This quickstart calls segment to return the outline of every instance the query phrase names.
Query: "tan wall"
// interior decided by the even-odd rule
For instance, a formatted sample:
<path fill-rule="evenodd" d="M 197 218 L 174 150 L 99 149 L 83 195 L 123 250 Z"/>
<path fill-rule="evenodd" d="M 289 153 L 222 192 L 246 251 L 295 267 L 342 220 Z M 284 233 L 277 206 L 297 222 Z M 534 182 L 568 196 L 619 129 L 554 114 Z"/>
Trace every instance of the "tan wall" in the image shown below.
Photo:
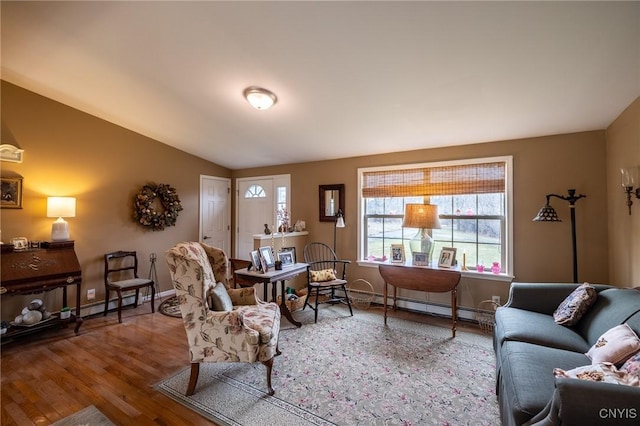
<path fill-rule="evenodd" d="M 198 240 L 199 178 L 201 174 L 230 178 L 229 170 L 46 98 L 2 81 L 2 143 L 11 143 L 25 150 L 23 163 L 1 162 L 2 175 L 18 174 L 24 177 L 23 210 L 1 210 L 2 241 L 7 242 L 13 237 L 24 236 L 31 240 L 49 240 L 52 219 L 46 217 L 46 197 L 56 195 L 77 197 L 77 216 L 68 219 L 71 237 L 76 243 L 76 250 L 83 271 L 82 296 L 85 305 L 86 289 L 93 288 L 97 290 L 96 301 L 104 300 L 103 267 L 102 255 L 106 252 L 120 249 L 137 250 L 141 261 L 139 271 L 141 276 L 147 276 L 150 268 L 149 255 L 154 251 L 158 256 L 157 269 L 161 291 L 172 288 L 163 253 L 177 242 L 187 240 Z M 161 232 L 150 231 L 138 225 L 133 219 L 133 198 L 142 185 L 151 182 L 171 184 L 177 189 L 183 208 L 176 225 Z M 23 305 L 19 297 L 2 297 L 2 319 L 12 319 Z M 51 310 L 57 310 L 60 298 L 55 295 L 48 295 Z"/>
<path fill-rule="evenodd" d="M 337 250 L 341 257 L 356 261 L 357 252 L 357 168 L 364 167 L 509 155 L 514 157 L 514 238 L 515 280 L 527 282 L 572 282 L 572 258 L 569 203 L 557 199 L 552 202 L 563 222 L 559 223 L 534 223 L 532 219 L 545 202 L 545 194 L 552 193 L 565 195 L 570 187 L 588 196 L 576 203 L 579 281 L 608 282 L 608 272 L 606 208 L 605 135 L 604 130 L 571 134 L 434 149 L 298 164 L 233 171 L 233 178 L 291 173 L 292 191 L 292 220 L 305 219 L 310 240 L 333 244 L 333 224 L 318 221 L 318 185 L 345 183 L 346 194 L 345 229 L 338 229 Z M 509 282 L 464 279 L 460 286 L 461 305 L 473 307 L 493 295 L 500 295 L 504 302 L 508 294 Z M 354 265 L 350 268 L 349 281 L 362 278 L 371 282 L 379 293 L 382 288 L 382 282 L 376 269 Z M 447 302 L 447 295 L 429 295 L 410 293 L 409 297 Z"/>
<path fill-rule="evenodd" d="M 638 98 L 607 128 L 607 180 L 608 198 L 609 248 L 610 282 L 618 286 L 640 286 L 640 200 L 633 197 L 632 212 L 630 216 L 626 204 L 626 195 L 621 186 L 620 168 L 635 167 L 640 166 L 640 98 Z"/>
<path fill-rule="evenodd" d="M 141 255 L 141 272 L 146 276 L 149 268 L 148 255 L 152 252 L 161 253 L 176 242 L 198 239 L 198 195 L 200 174 L 233 178 L 290 173 L 292 177 L 292 220 L 306 220 L 309 239 L 333 243 L 333 224 L 318 221 L 318 185 L 344 183 L 346 187 L 345 229 L 338 229 L 337 252 L 355 262 L 357 253 L 357 168 L 362 167 L 508 155 L 514 156 L 514 183 L 515 281 L 568 282 L 572 281 L 570 228 L 568 203 L 556 199 L 551 201 L 564 222 L 552 224 L 536 223 L 530 221 L 543 204 L 547 193 L 565 194 L 570 187 L 588 196 L 576 204 L 579 265 L 579 280 L 595 282 L 611 282 L 617 285 L 639 284 L 638 259 L 640 248 L 638 215 L 627 216 L 616 214 L 615 222 L 632 220 L 632 236 L 617 231 L 618 227 L 609 224 L 613 234 L 609 236 L 605 219 L 615 200 L 616 211 L 626 208 L 619 192 L 607 191 L 617 186 L 617 167 L 609 157 L 615 154 L 625 159 L 634 148 L 638 159 L 638 100 L 607 131 L 610 142 L 605 142 L 605 130 L 390 154 L 232 171 L 4 82 L 2 86 L 2 142 L 15 144 L 26 150 L 23 164 L 2 162 L 2 174 L 18 173 L 24 177 L 24 208 L 20 210 L 1 210 L 2 236 L 4 242 L 17 235 L 36 240 L 48 240 L 52 219 L 46 218 L 46 197 L 50 195 L 72 195 L 78 198 L 77 217 L 68 220 L 83 270 L 83 305 L 87 287 L 98 289 L 97 301 L 103 299 L 102 256 L 104 252 L 122 248 L 136 249 Z M 142 184 L 149 181 L 169 183 L 178 189 L 184 208 L 176 227 L 155 233 L 143 229 L 132 221 L 132 198 Z M 508 282 L 466 279 L 461 284 L 461 305 L 471 307 L 495 294 L 507 298 Z M 376 269 L 361 267 L 353 264 L 348 279 L 365 278 L 381 291 L 382 284 Z M 170 288 L 168 273 L 161 257 L 158 269 L 161 291 Z M 412 294 L 414 298 L 448 302 L 448 296 Z M 2 319 L 10 318 L 17 302 L 7 306 L 4 297 Z"/>

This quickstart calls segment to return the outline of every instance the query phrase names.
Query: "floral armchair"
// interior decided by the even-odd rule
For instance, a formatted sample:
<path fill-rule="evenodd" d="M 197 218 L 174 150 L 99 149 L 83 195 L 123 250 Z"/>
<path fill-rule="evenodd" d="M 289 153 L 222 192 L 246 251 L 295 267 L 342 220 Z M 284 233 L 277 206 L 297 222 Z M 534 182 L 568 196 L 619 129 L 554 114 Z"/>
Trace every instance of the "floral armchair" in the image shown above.
<path fill-rule="evenodd" d="M 183 242 L 166 251 L 165 255 L 178 300 L 189 344 L 191 367 L 191 374 L 186 395 L 193 395 L 196 386 L 201 362 L 261 362 L 267 367 L 267 383 L 269 394 L 273 395 L 274 391 L 271 384 L 271 374 L 274 356 L 280 354 L 277 344 L 280 325 L 280 309 L 275 303 L 265 303 L 257 299 L 253 287 L 237 289 L 229 288 L 227 275 L 228 259 L 223 250 L 196 242 Z"/>

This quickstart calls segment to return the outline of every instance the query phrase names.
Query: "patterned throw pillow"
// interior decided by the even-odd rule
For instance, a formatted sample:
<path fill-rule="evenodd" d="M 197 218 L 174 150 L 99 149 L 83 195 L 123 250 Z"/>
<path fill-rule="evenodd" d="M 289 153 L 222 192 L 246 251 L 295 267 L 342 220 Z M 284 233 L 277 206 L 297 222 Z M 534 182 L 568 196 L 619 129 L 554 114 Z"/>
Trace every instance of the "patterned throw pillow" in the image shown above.
<path fill-rule="evenodd" d="M 311 270 L 310 273 L 310 278 L 312 282 L 322 282 L 336 280 L 335 271 L 331 269 L 325 269 L 323 270 L 315 271 Z"/>
<path fill-rule="evenodd" d="M 568 326 L 575 325 L 597 298 L 597 293 L 594 287 L 593 287 L 586 282 L 574 290 L 558 307 L 553 314 L 554 320 L 557 324 Z"/>
<path fill-rule="evenodd" d="M 640 350 L 640 339 L 630 327 L 626 324 L 621 324 L 605 332 L 590 349 L 586 354 L 591 359 L 593 364 L 604 362 L 609 362 L 615 364 L 622 363 L 630 356 Z"/>
<path fill-rule="evenodd" d="M 640 378 L 640 351 L 639 351 L 625 362 L 621 368 L 621 370 L 626 370 L 629 374 L 634 374 Z"/>
<path fill-rule="evenodd" d="M 592 381 L 605 382 L 640 387 L 640 378 L 621 369 L 617 370 L 613 364 L 609 363 L 600 363 L 598 364 L 579 367 L 566 371 L 556 367 L 553 371 L 554 377 L 569 378 Z"/>

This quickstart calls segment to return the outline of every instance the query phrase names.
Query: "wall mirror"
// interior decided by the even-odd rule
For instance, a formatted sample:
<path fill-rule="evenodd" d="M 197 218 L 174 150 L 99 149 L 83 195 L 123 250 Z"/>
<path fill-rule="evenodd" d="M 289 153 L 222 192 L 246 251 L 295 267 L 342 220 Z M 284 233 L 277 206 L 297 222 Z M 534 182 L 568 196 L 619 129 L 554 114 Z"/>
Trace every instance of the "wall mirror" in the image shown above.
<path fill-rule="evenodd" d="M 344 184 L 338 184 L 334 185 L 319 185 L 319 220 L 322 221 L 334 222 L 337 218 L 335 217 L 339 210 L 340 210 L 344 216 L 345 208 Z"/>

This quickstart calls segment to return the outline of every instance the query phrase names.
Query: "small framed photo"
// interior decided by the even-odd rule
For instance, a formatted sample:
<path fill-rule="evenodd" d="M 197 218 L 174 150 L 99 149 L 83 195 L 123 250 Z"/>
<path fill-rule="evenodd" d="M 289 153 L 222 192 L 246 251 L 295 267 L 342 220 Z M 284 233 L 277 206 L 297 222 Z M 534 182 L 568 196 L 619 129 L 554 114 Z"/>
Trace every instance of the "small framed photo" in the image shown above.
<path fill-rule="evenodd" d="M 275 259 L 271 247 L 267 246 L 263 247 L 260 247 L 259 250 L 261 256 L 264 261 L 264 264 L 266 264 L 267 268 L 276 266 L 275 265 Z M 266 273 L 266 268 L 265 271 Z"/>
<path fill-rule="evenodd" d="M 291 266 L 295 263 L 293 259 L 294 259 L 294 255 L 293 252 L 289 251 L 281 251 L 277 253 L 277 255 L 278 260 L 282 263 L 282 267 L 286 267 Z"/>
<path fill-rule="evenodd" d="M 444 247 L 441 251 L 438 262 L 438 267 L 445 267 L 450 268 L 455 265 L 455 260 L 457 248 Z"/>
<path fill-rule="evenodd" d="M 424 252 L 413 252 L 412 255 L 412 264 L 415 266 L 428 266 L 429 261 L 428 260 L 428 253 Z"/>
<path fill-rule="evenodd" d="M 11 243 L 14 247 L 15 252 L 16 251 L 20 251 L 28 249 L 29 247 L 28 241 L 26 237 L 17 237 L 11 239 Z"/>
<path fill-rule="evenodd" d="M 391 257 L 390 262 L 393 263 L 404 263 L 405 261 L 404 245 L 400 244 L 392 244 L 391 247 Z"/>
<path fill-rule="evenodd" d="M 296 254 L 296 248 L 294 247 L 282 247 L 280 251 L 284 253 L 285 252 L 291 252 L 292 254 L 292 262 L 294 265 L 297 261 Z"/>
<path fill-rule="evenodd" d="M 22 209 L 22 177 L 2 177 L 0 187 L 1 187 L 0 204 L 0 208 Z"/>
<path fill-rule="evenodd" d="M 256 271 L 258 271 L 262 270 L 261 259 L 259 252 L 256 250 L 250 252 L 250 256 L 252 263 L 253 266 Z"/>

